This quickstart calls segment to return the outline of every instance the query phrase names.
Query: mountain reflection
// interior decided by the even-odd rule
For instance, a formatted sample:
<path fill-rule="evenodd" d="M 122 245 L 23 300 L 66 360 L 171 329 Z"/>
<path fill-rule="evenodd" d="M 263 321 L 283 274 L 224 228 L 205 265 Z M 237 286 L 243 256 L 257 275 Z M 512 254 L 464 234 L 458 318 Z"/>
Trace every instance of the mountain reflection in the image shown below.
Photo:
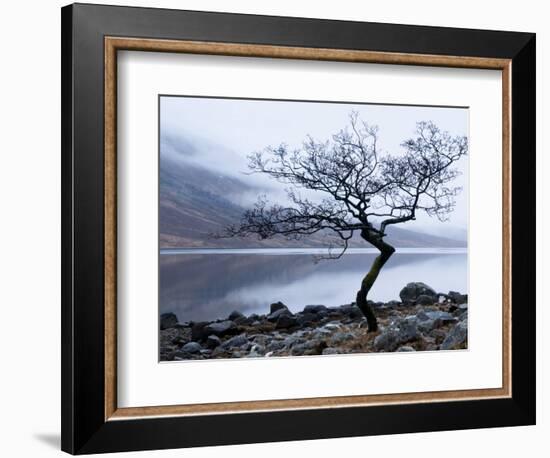
<path fill-rule="evenodd" d="M 201 254 L 160 254 L 160 313 L 175 312 L 181 322 L 187 321 L 210 320 L 227 317 L 231 311 L 238 310 L 245 314 L 268 312 L 270 302 L 282 301 L 293 311 L 300 311 L 307 304 L 322 304 L 328 306 L 336 306 L 352 302 L 363 278 L 376 255 L 372 253 L 350 253 L 337 260 L 327 260 L 316 263 L 314 256 L 307 254 L 286 254 L 279 249 L 277 255 L 256 253 L 224 254 L 215 253 Z M 451 254 L 444 251 L 431 250 L 427 253 L 395 253 L 381 273 L 369 296 L 374 301 L 399 300 L 399 291 L 407 282 L 422 281 L 441 292 L 456 291 L 467 292 L 467 255 L 464 251 Z"/>

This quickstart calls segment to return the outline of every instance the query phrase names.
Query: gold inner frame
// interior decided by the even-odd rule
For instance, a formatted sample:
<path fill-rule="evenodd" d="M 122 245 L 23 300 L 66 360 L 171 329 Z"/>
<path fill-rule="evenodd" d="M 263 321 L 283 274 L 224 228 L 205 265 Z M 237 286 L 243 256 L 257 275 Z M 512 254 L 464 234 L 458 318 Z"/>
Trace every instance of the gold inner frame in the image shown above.
<path fill-rule="evenodd" d="M 254 412 L 261 411 L 330 408 L 390 404 L 469 400 L 511 397 L 511 224 L 511 60 L 507 59 L 412 54 L 349 50 L 189 41 L 111 37 L 104 37 L 104 72 L 104 205 L 105 227 L 104 231 L 105 252 L 104 281 L 105 305 L 105 394 L 104 401 L 105 421 L 132 419 L 155 416 L 175 416 Z M 117 57 L 117 50 L 141 51 L 233 56 L 369 63 L 469 68 L 501 70 L 502 74 L 502 200 L 503 258 L 502 273 L 503 277 L 502 302 L 503 323 L 502 334 L 502 376 L 503 384 L 500 388 L 371 395 L 363 395 L 274 400 L 118 408 L 117 401 L 117 322 L 116 303 L 117 299 L 116 258 L 117 236 Z"/>

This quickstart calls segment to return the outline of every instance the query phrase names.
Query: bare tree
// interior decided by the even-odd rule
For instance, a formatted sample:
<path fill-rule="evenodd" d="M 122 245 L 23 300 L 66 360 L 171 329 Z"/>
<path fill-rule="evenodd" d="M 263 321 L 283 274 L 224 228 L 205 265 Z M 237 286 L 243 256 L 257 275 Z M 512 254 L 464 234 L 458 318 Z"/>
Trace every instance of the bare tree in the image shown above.
<path fill-rule="evenodd" d="M 432 122 L 418 122 L 415 137 L 403 142 L 404 153 L 399 155 L 381 154 L 378 147 L 378 128 L 360 120 L 357 113 L 351 112 L 349 126 L 332 136 L 330 140 L 320 142 L 308 137 L 301 148 L 292 150 L 284 144 L 249 155 L 249 167 L 252 173 L 261 173 L 290 186 L 286 190 L 288 199 L 285 204 L 271 204 L 262 196 L 253 207 L 245 212 L 240 223 L 226 228 L 225 236 L 243 236 L 256 235 L 262 240 L 278 235 L 296 239 L 306 237 L 321 231 L 335 233 L 341 251 L 335 255 L 329 250 L 329 258 L 338 258 L 344 254 L 352 237 L 357 233 L 380 252 L 373 262 L 356 295 L 356 303 L 367 319 L 369 332 L 377 330 L 377 320 L 367 301 L 367 296 L 382 268 L 396 249 L 384 240 L 388 226 L 414 220 L 420 210 L 444 222 L 456 203 L 454 198 L 462 188 L 449 186 L 460 172 L 452 165 L 468 152 L 467 138 L 463 136 L 453 137 L 442 131 Z M 300 188 L 307 190 L 308 196 L 318 192 L 320 198 L 306 197 L 300 194 Z"/>

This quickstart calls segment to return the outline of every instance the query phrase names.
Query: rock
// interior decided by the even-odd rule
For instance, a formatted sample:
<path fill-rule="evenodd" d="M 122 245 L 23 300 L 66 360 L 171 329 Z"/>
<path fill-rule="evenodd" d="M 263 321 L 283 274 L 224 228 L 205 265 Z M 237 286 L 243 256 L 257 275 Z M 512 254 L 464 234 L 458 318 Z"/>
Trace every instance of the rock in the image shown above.
<path fill-rule="evenodd" d="M 428 333 L 434 329 L 442 326 L 449 323 L 456 321 L 456 318 L 448 312 L 438 311 L 426 311 L 421 309 L 417 312 L 416 317 L 418 321 L 418 329 L 424 333 Z"/>
<path fill-rule="evenodd" d="M 457 304 L 462 304 L 466 302 L 467 302 L 468 296 L 466 295 L 461 294 L 458 292 L 453 291 L 449 291 L 448 295 L 447 295 L 449 299 L 453 302 Z"/>
<path fill-rule="evenodd" d="M 303 338 L 295 334 L 290 334 L 282 341 L 284 342 L 284 346 L 288 348 L 293 346 L 299 344 L 306 342 L 307 341 Z"/>
<path fill-rule="evenodd" d="M 244 326 L 248 325 L 253 321 L 249 319 L 249 318 L 245 316 L 241 316 L 232 321 L 238 326 Z"/>
<path fill-rule="evenodd" d="M 265 347 L 261 346 L 263 345 L 254 344 L 251 349 L 249 353 L 248 357 L 260 357 L 264 355 L 265 351 Z"/>
<path fill-rule="evenodd" d="M 416 351 L 413 347 L 409 346 L 402 346 L 397 349 L 397 352 L 412 352 Z"/>
<path fill-rule="evenodd" d="M 183 345 L 191 340 L 189 335 L 185 334 L 181 334 L 179 333 L 173 338 L 172 338 L 170 342 L 171 344 L 180 346 Z"/>
<path fill-rule="evenodd" d="M 219 346 L 222 342 L 220 338 L 218 336 L 214 335 L 209 335 L 206 340 L 206 344 L 207 348 L 212 349 L 213 349 Z"/>
<path fill-rule="evenodd" d="M 348 332 L 337 332 L 332 335 L 330 339 L 330 343 L 333 345 L 338 345 L 351 340 L 355 339 L 355 337 L 352 333 Z"/>
<path fill-rule="evenodd" d="M 163 330 L 175 327 L 178 323 L 178 319 L 176 315 L 173 313 L 163 313 L 160 317 L 160 329 Z"/>
<path fill-rule="evenodd" d="M 437 301 L 437 295 L 435 291 L 430 287 L 424 283 L 420 282 L 410 282 L 400 291 L 399 295 L 402 302 L 408 304 L 415 304 L 419 296 L 424 295 L 430 297 L 433 301 L 432 303 Z"/>
<path fill-rule="evenodd" d="M 456 321 L 456 318 L 451 314 L 447 312 L 439 311 L 427 311 L 426 314 L 430 320 L 434 320 L 436 323 L 436 327 Z"/>
<path fill-rule="evenodd" d="M 314 313 L 305 312 L 307 313 L 305 313 L 303 312 L 297 315 L 296 314 L 296 318 L 297 324 L 303 327 L 307 325 L 313 324 L 314 322 L 318 320 L 318 315 Z"/>
<path fill-rule="evenodd" d="M 273 340 L 268 344 L 267 349 L 272 352 L 280 350 L 284 348 L 285 346 L 285 342 L 281 340 Z"/>
<path fill-rule="evenodd" d="M 279 310 L 283 310 L 284 309 L 288 311 L 289 310 L 287 306 L 281 302 L 279 301 L 280 302 L 272 303 L 270 306 L 270 314 L 272 314 L 277 311 Z"/>
<path fill-rule="evenodd" d="M 339 354 L 339 353 L 338 349 L 330 347 L 329 347 L 322 350 L 322 355 L 334 355 Z"/>
<path fill-rule="evenodd" d="M 396 300 L 392 300 L 386 303 L 387 308 L 388 307 L 393 308 L 398 307 L 403 304 L 402 303 Z"/>
<path fill-rule="evenodd" d="M 440 344 L 447 336 L 447 334 L 444 330 L 438 329 L 433 329 L 430 333 L 429 335 L 434 339 L 434 343 Z"/>
<path fill-rule="evenodd" d="M 416 300 L 416 303 L 420 305 L 430 305 L 434 303 L 434 297 L 428 295 L 422 294 L 418 296 Z"/>
<path fill-rule="evenodd" d="M 362 312 L 360 310 L 357 306 L 351 304 L 340 306 L 340 310 L 346 315 L 350 317 L 348 318 L 355 319 L 362 318 L 363 316 Z"/>
<path fill-rule="evenodd" d="M 194 353 L 199 353 L 202 349 L 201 345 L 199 343 L 195 342 L 190 342 L 181 347 L 181 351 L 187 353 L 196 354 Z"/>
<path fill-rule="evenodd" d="M 468 312 L 468 303 L 464 303 L 457 306 L 454 312 L 455 316 L 459 316 L 462 317 L 462 315 Z"/>
<path fill-rule="evenodd" d="M 297 322 L 296 318 L 292 315 L 286 314 L 281 314 L 277 319 L 275 328 L 278 329 L 287 329 L 296 326 Z"/>
<path fill-rule="evenodd" d="M 232 321 L 236 321 L 238 319 L 246 318 L 242 313 L 236 310 L 232 311 L 228 317 L 228 320 Z"/>
<path fill-rule="evenodd" d="M 413 315 L 412 317 L 408 317 L 402 320 L 398 323 L 399 331 L 401 337 L 405 341 L 416 339 L 418 337 L 417 320 Z"/>
<path fill-rule="evenodd" d="M 416 317 L 418 321 L 426 321 L 430 319 L 428 315 L 427 314 L 426 310 L 423 309 L 423 308 L 419 308 L 417 312 Z"/>
<path fill-rule="evenodd" d="M 319 314 L 323 314 L 323 313 L 328 311 L 327 307 L 323 305 L 307 305 L 303 310 L 304 313 Z"/>
<path fill-rule="evenodd" d="M 253 335 L 249 335 L 249 340 L 253 341 L 255 343 L 253 344 L 258 344 L 264 346 L 266 345 L 268 341 L 268 337 L 267 335 L 259 334 L 255 334 Z"/>
<path fill-rule="evenodd" d="M 214 335 L 221 337 L 231 334 L 235 333 L 236 329 L 236 326 L 234 322 L 229 320 L 224 321 L 211 323 L 205 326 L 203 330 L 205 336 Z"/>
<path fill-rule="evenodd" d="M 247 336 L 244 334 L 240 334 L 229 339 L 221 344 L 221 348 L 228 349 L 234 347 L 238 347 L 236 348 L 242 347 L 247 344 L 249 343 Z"/>
<path fill-rule="evenodd" d="M 295 356 L 299 356 L 303 355 L 306 350 L 306 348 L 305 344 L 296 344 L 298 345 L 294 345 L 291 350 L 291 355 Z"/>
<path fill-rule="evenodd" d="M 448 350 L 455 349 L 467 342 L 467 321 L 460 321 L 449 333 L 443 341 L 440 346 L 440 350 Z"/>
<path fill-rule="evenodd" d="M 284 315 L 293 316 L 293 315 L 286 307 L 277 310 L 267 316 L 267 320 L 271 322 L 276 322 L 280 316 Z"/>
<path fill-rule="evenodd" d="M 204 328 L 210 323 L 208 322 L 194 322 L 191 328 L 191 336 L 192 340 L 197 341 L 203 341 L 207 336 L 208 335 L 204 332 Z"/>
<path fill-rule="evenodd" d="M 398 321 L 390 327 L 381 332 L 374 340 L 373 344 L 373 348 L 378 351 L 395 351 L 400 346 L 405 343 L 418 338 L 418 322 L 415 316 Z"/>
<path fill-rule="evenodd" d="M 303 355 L 321 355 L 323 350 L 328 347 L 324 340 L 313 340 L 315 341 L 310 341 L 305 343 L 306 350 Z"/>
<path fill-rule="evenodd" d="M 428 319 L 426 320 L 418 321 L 418 330 L 424 333 L 428 333 L 434 329 L 436 327 L 435 320 L 432 320 Z"/>
<path fill-rule="evenodd" d="M 341 328 L 343 326 L 338 322 L 333 321 L 324 325 L 323 328 L 324 329 L 331 331 L 337 330 Z"/>

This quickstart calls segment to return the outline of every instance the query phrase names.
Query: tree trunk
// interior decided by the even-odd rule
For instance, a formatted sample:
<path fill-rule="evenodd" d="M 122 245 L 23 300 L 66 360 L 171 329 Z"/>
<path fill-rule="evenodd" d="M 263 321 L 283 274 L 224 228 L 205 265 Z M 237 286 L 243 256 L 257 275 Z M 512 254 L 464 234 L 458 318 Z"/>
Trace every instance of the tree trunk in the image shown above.
<path fill-rule="evenodd" d="M 367 302 L 367 295 L 375 282 L 380 272 L 380 271 L 395 251 L 395 248 L 383 241 L 382 237 L 378 237 L 374 238 L 362 231 L 361 236 L 367 241 L 380 250 L 380 254 L 374 260 L 369 271 L 362 281 L 361 288 L 357 293 L 356 300 L 357 305 L 367 319 L 368 329 L 369 332 L 375 332 L 378 328 L 377 319 L 372 309 Z"/>

